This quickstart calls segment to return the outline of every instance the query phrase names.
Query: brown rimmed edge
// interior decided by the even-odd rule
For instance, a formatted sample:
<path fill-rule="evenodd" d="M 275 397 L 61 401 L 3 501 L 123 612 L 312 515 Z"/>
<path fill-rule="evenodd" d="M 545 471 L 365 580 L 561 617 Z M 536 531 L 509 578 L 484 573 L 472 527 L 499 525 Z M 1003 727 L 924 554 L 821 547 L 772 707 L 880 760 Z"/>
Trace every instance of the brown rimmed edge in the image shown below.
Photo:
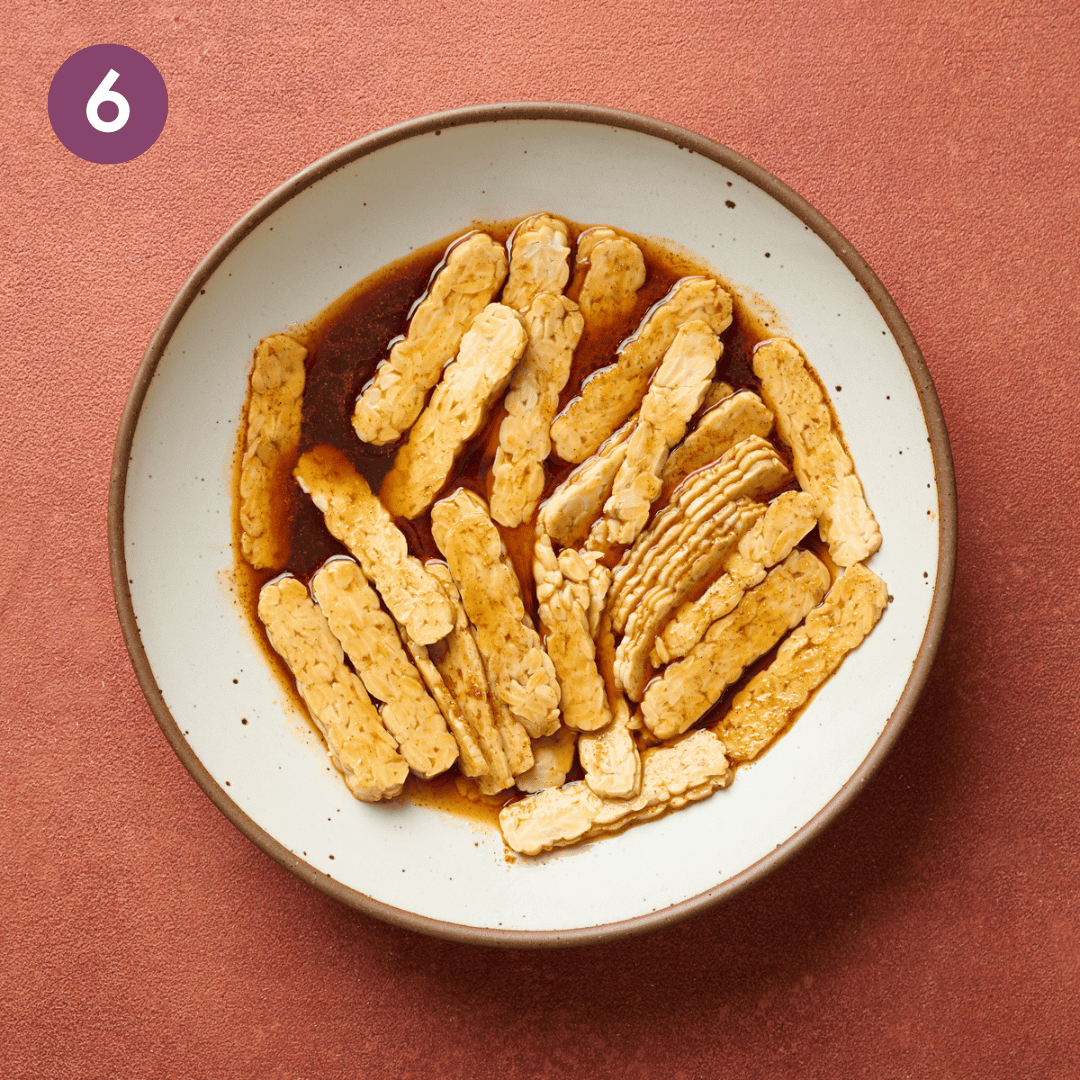
<path fill-rule="evenodd" d="M 812 206 L 770 173 L 723 145 L 660 120 L 614 109 L 576 104 L 527 102 L 475 106 L 415 119 L 369 135 L 322 158 L 279 187 L 239 220 L 201 261 L 170 306 L 152 338 L 139 367 L 122 416 L 112 463 L 109 505 L 109 548 L 115 600 L 124 638 L 143 692 L 166 738 L 188 771 L 219 810 L 260 849 L 298 877 L 347 905 L 399 927 L 453 941 L 488 946 L 520 948 L 560 947 L 614 941 L 679 922 L 731 897 L 773 871 L 816 837 L 860 792 L 896 742 L 925 685 L 944 630 L 954 580 L 957 538 L 957 500 L 951 452 L 942 411 L 928 368 L 904 318 L 879 279 L 839 231 Z M 716 162 L 762 189 L 812 229 L 845 265 L 877 307 L 900 348 L 917 389 L 930 437 L 938 497 L 939 553 L 933 599 L 925 633 L 903 693 L 873 748 L 852 776 L 822 810 L 771 853 L 737 875 L 688 900 L 628 920 L 563 931 L 521 931 L 474 927 L 427 918 L 377 901 L 325 875 L 290 852 L 246 815 L 214 780 L 183 737 L 161 694 L 142 644 L 130 596 L 124 548 L 124 515 L 127 474 L 133 440 L 147 389 L 171 337 L 195 297 L 220 264 L 247 235 L 297 194 L 352 162 L 395 143 L 446 128 L 472 124 L 525 120 L 552 120 L 597 124 L 656 137 Z"/>

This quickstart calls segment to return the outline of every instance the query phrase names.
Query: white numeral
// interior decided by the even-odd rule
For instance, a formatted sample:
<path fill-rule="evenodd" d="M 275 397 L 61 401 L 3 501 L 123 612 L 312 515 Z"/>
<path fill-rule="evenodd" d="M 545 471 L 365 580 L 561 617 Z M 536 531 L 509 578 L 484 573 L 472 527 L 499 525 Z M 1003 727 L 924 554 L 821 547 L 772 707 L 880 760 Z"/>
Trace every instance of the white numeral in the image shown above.
<path fill-rule="evenodd" d="M 86 105 L 86 115 L 89 122 L 96 130 L 107 133 L 118 131 L 127 123 L 130 115 L 130 107 L 126 98 L 111 88 L 120 74 L 111 68 L 105 77 L 93 92 Z M 99 114 L 100 106 L 107 101 L 116 104 L 119 114 L 111 121 L 102 120 Z"/>

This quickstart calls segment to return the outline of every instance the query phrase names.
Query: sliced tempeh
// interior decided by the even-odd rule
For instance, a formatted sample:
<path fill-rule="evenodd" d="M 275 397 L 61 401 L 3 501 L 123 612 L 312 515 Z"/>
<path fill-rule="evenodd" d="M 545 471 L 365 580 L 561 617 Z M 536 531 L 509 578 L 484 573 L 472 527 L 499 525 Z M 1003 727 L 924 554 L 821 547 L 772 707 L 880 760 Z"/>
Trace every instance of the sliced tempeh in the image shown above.
<path fill-rule="evenodd" d="M 490 693 L 490 700 L 496 726 L 511 773 L 516 777 L 531 768 L 534 762 L 531 746 L 531 739 L 522 723 L 515 717 L 509 708 L 496 693 Z M 488 685 L 491 686 L 491 676 L 488 672 Z"/>
<path fill-rule="evenodd" d="M 539 295 L 558 295 L 562 292 L 569 278 L 569 230 L 564 222 L 548 214 L 538 214 L 527 218 L 518 224 L 512 235 L 509 274 L 501 301 L 524 316 Z"/>
<path fill-rule="evenodd" d="M 742 390 L 723 399 L 703 414 L 695 428 L 668 457 L 661 474 L 662 490 L 658 500 L 662 503 L 668 500 L 672 492 L 685 477 L 716 460 L 737 443 L 752 435 L 767 437 L 773 425 L 773 415 L 757 395 L 749 390 Z"/>
<path fill-rule="evenodd" d="M 561 726 L 555 734 L 532 740 L 533 766 L 515 779 L 519 790 L 530 793 L 561 786 L 573 766 L 578 732 Z"/>
<path fill-rule="evenodd" d="M 581 734 L 578 741 L 578 755 L 588 786 L 601 798 L 628 798 L 639 793 L 641 780 L 641 760 L 631 729 L 632 712 L 626 698 L 616 684 L 614 676 L 615 645 L 609 616 L 604 612 L 596 637 L 597 665 L 603 678 L 612 721 L 607 727 L 594 733 Z"/>
<path fill-rule="evenodd" d="M 730 783 L 733 776 L 724 753 L 723 743 L 713 732 L 705 730 L 693 734 L 671 746 L 657 747 L 642 753 L 642 780 L 639 794 L 630 799 L 604 799 L 595 794 L 584 781 L 543 791 L 507 806 L 500 812 L 500 823 L 505 841 L 513 850 L 530 855 L 621 829 L 628 825 L 653 818 L 703 799 Z"/>
<path fill-rule="evenodd" d="M 720 698 L 724 690 L 739 678 L 746 666 L 767 652 L 822 599 L 831 584 L 828 569 L 809 551 L 795 551 L 768 573 L 763 582 L 749 590 L 731 613 L 715 622 L 685 658 L 665 668 L 661 676 L 648 684 L 641 702 L 641 713 L 645 725 L 662 741 L 682 733 L 705 714 Z"/>
<path fill-rule="evenodd" d="M 636 422 L 636 416 L 621 427 L 606 440 L 597 452 L 573 470 L 540 507 L 537 526 L 564 547 L 576 546 L 586 537 L 593 522 L 599 517 L 604 503 L 611 492 L 615 477 L 625 458 L 628 442 Z"/>
<path fill-rule="evenodd" d="M 447 479 L 455 461 L 468 441 L 478 430 L 495 398 L 502 392 L 525 348 L 527 337 L 519 314 L 504 304 L 490 304 L 474 321 L 462 340 L 457 359 L 448 365 L 429 403 L 396 456 L 394 465 L 383 481 L 379 497 L 392 515 L 414 519 L 429 507 Z"/>
<path fill-rule="evenodd" d="M 344 454 L 330 446 L 322 445 L 302 455 L 294 472 L 297 481 L 322 513 L 328 530 L 356 556 L 367 578 L 372 581 L 397 622 L 406 628 L 412 638 L 422 644 L 429 644 L 445 636 L 453 626 L 453 610 L 438 583 L 408 551 L 406 539 L 366 482 L 354 469 Z"/>
<path fill-rule="evenodd" d="M 311 579 L 311 591 L 323 615 L 348 656 L 370 696 L 384 702 L 379 714 L 385 727 L 393 735 L 406 762 L 416 774 L 428 779 L 447 770 L 458 757 L 458 748 L 435 701 L 429 695 L 417 669 L 406 656 L 394 621 L 382 608 L 377 595 L 366 580 L 359 565 L 343 555 L 327 561 Z"/>
<path fill-rule="evenodd" d="M 793 714 L 840 664 L 846 655 L 860 644 L 879 619 L 888 602 L 887 587 L 883 581 L 863 565 L 857 564 L 846 569 L 830 590 L 823 603 L 809 614 L 803 626 L 795 630 L 781 646 L 773 663 L 757 675 L 735 697 L 731 708 L 715 728 L 734 760 L 747 761 L 757 756 L 789 722 Z"/>
<path fill-rule="evenodd" d="M 282 656 L 296 680 L 296 685 L 328 747 L 329 754 L 353 795 L 361 801 L 372 802 L 395 796 L 401 791 L 409 769 L 356 675 L 347 666 L 341 646 L 301 582 L 290 574 L 267 583 L 260 591 L 258 613 L 273 648 Z"/>
<path fill-rule="evenodd" d="M 682 439 L 688 423 L 698 408 L 710 384 L 722 347 L 718 337 L 703 320 L 691 320 L 682 324 L 653 377 L 641 405 L 637 423 L 630 437 L 624 461 L 615 478 L 611 494 L 604 506 L 604 516 L 591 531 L 590 547 L 597 545 L 600 549 L 631 544 L 645 525 L 653 502 L 661 492 L 660 473 L 671 449 Z"/>
<path fill-rule="evenodd" d="M 590 375 L 582 385 L 580 394 L 556 417 L 551 430 L 552 443 L 556 451 L 564 460 L 577 463 L 588 457 L 638 406 L 646 391 L 650 378 L 684 322 L 701 318 L 718 335 L 731 323 L 731 296 L 714 279 L 702 277 L 682 278 L 663 300 L 652 308 L 635 334 L 624 343 L 614 363 Z"/>
<path fill-rule="evenodd" d="M 840 566 L 850 566 L 865 559 L 880 547 L 881 537 L 879 527 L 867 503 L 852 461 L 842 443 L 827 396 L 811 371 L 804 355 L 788 340 L 774 339 L 757 346 L 753 359 L 754 372 L 761 381 L 761 396 L 776 416 L 778 435 L 792 450 L 793 468 L 800 487 L 818 498 L 821 512 L 819 527 L 822 539 L 828 544 L 831 558 Z"/>
<path fill-rule="evenodd" d="M 435 560 L 427 560 L 424 567 L 439 580 L 454 609 L 456 625 L 445 638 L 429 647 L 429 656 L 460 706 L 482 754 L 482 768 L 465 774 L 476 777 L 482 794 L 493 794 L 513 785 L 513 777 L 496 723 L 486 673 L 458 590 L 446 565 Z M 521 736 L 528 746 L 528 735 L 521 728 Z"/>
<path fill-rule="evenodd" d="M 382 445 L 396 441 L 413 424 L 422 409 L 427 392 L 437 382 L 445 365 L 457 354 L 462 338 L 476 317 L 497 294 L 507 276 L 507 260 L 504 248 L 485 234 L 476 231 L 451 245 L 445 260 L 413 314 L 406 336 L 393 345 L 388 358 L 378 368 L 373 379 L 357 400 L 353 416 L 353 426 L 361 441 Z"/>
<path fill-rule="evenodd" d="M 493 689 L 534 738 L 553 733 L 558 728 L 560 691 L 552 663 L 524 607 L 519 582 L 483 498 L 465 489 L 460 489 L 437 502 L 431 510 L 432 535 L 460 591 L 462 602 L 476 631 L 476 639 Z"/>
<path fill-rule="evenodd" d="M 645 281 L 646 273 L 643 254 L 637 244 L 607 227 L 596 227 L 585 231 L 578 237 L 576 255 L 578 265 L 585 264 L 589 267 L 581 287 L 578 302 L 587 324 L 591 326 L 614 321 L 631 313 L 639 290 Z"/>
<path fill-rule="evenodd" d="M 506 415 L 500 426 L 499 443 L 492 468 L 491 514 L 502 525 L 515 526 L 531 518 L 541 497 L 545 483 L 544 464 L 551 451 L 550 425 L 557 408 L 559 395 L 569 376 L 572 358 L 583 328 L 583 319 L 576 305 L 563 295 L 539 294 L 523 317 L 528 340 L 523 357 L 513 373 L 511 384 L 504 400 Z"/>
<path fill-rule="evenodd" d="M 724 572 L 697 600 L 684 602 L 655 641 L 653 666 L 687 654 L 702 637 L 712 623 L 732 611 L 742 598 L 744 592 L 764 579 L 767 570 L 784 559 L 817 521 L 817 502 L 812 496 L 804 492 L 785 492 L 770 503 L 765 513 L 740 541 L 737 549 L 724 561 Z"/>
<path fill-rule="evenodd" d="M 542 531 L 537 537 L 534 549 L 534 572 L 539 618 L 545 633 L 545 646 L 553 664 L 561 691 L 561 709 L 564 725 L 577 731 L 592 731 L 611 722 L 602 679 L 597 668 L 595 646 L 589 624 L 589 613 L 591 605 L 590 579 L 595 560 L 591 563 L 574 549 L 565 549 L 556 557 L 550 538 Z"/>
<path fill-rule="evenodd" d="M 281 569 L 289 557 L 288 533 L 275 519 L 273 507 L 282 501 L 299 443 L 307 350 L 286 334 L 278 334 L 262 339 L 255 350 L 251 376 L 244 453 L 241 466 L 240 501 L 241 546 L 245 558 L 254 568 Z"/>

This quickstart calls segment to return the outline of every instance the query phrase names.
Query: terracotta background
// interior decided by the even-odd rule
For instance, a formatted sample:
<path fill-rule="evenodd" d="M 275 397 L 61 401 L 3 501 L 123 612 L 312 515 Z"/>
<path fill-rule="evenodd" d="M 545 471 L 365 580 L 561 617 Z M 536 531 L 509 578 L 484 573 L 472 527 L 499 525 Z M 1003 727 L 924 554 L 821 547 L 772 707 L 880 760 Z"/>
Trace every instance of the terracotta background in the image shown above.
<path fill-rule="evenodd" d="M 1078 423 L 1080 304 L 1078 171 L 1080 15 L 1066 0 L 863 3 L 488 3 L 38 3 L 4 0 L 0 174 L 0 568 L 0 1076 L 23 1077 L 705 1077 L 1064 1077 L 1077 1075 L 1080 932 L 1078 846 Z M 106 542 L 108 475 L 116 431 L 133 374 L 159 318 L 201 256 L 251 204 L 319 155 L 388 124 L 450 107 L 517 99 L 581 101 L 639 111 L 691 128 L 748 155 L 818 206 L 870 262 L 910 323 L 935 379 L 951 435 L 959 489 L 960 535 L 955 597 L 942 649 L 923 700 L 885 765 L 839 822 L 771 878 L 725 905 L 671 929 L 614 945 L 559 952 L 507 952 L 447 944 L 392 928 L 350 911 L 293 878 L 240 835 L 196 787 L 161 735 L 131 670 L 112 602 Z M 159 143 L 133 163 L 99 167 L 74 158 L 51 134 L 45 106 L 51 76 L 71 52 L 105 40 L 134 46 L 156 62 L 170 90 L 171 114 Z"/>

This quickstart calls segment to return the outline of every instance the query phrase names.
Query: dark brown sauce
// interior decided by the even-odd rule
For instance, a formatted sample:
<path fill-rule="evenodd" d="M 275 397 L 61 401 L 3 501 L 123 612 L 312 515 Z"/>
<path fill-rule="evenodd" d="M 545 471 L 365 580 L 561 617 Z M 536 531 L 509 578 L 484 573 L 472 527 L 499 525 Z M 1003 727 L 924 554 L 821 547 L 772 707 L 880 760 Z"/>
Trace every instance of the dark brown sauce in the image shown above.
<path fill-rule="evenodd" d="M 340 450 L 376 492 L 392 465 L 399 443 L 381 448 L 362 443 L 353 432 L 351 417 L 355 400 L 388 354 L 391 341 L 406 332 L 410 315 L 453 243 L 478 228 L 504 243 L 515 227 L 516 222 L 480 223 L 411 253 L 358 283 L 303 326 L 289 330 L 309 348 L 299 454 L 325 443 Z M 601 328 L 586 326 L 576 350 L 570 376 L 559 400 L 560 410 L 579 393 L 583 380 L 614 361 L 621 344 L 635 331 L 650 308 L 663 299 L 681 277 L 700 274 L 715 276 L 715 270 L 686 253 L 629 233 L 645 256 L 646 279 L 628 316 Z M 291 486 L 280 510 L 289 530 L 290 554 L 287 570 L 306 582 L 329 556 L 348 553 L 326 530 L 321 514 L 296 485 Z M 480 821 L 495 824 L 500 806 L 520 795 L 513 790 L 495 798 L 481 796 L 456 767 L 432 781 L 408 780 L 403 797 Z M 240 554 L 238 509 L 239 465 L 243 450 L 244 426 L 241 422 L 234 475 L 233 531 L 237 589 L 255 634 L 291 700 L 307 715 L 286 665 L 270 645 L 257 614 L 259 588 L 279 572 L 253 570 Z M 759 388 L 750 363 L 754 347 L 769 336 L 767 326 L 755 320 L 735 293 L 732 325 L 721 335 L 724 348 L 715 376 L 738 388 Z M 497 406 L 456 463 L 444 491 L 464 486 L 490 498 L 494 457 L 504 409 Z M 524 605 L 538 626 L 532 570 L 534 525 L 531 521 L 516 528 L 497 527 L 521 582 Z M 432 539 L 428 514 L 413 521 L 397 519 L 412 553 L 422 560 L 443 558 Z M 695 726 L 703 727 L 719 719 L 738 690 L 773 658 L 775 650 L 751 668 Z M 552 454 L 546 466 L 545 498 L 575 467 Z M 566 293 L 573 300 L 580 294 L 585 268 L 572 265 Z M 571 224 L 572 240 L 588 227 Z M 572 780 L 583 775 L 576 764 Z"/>

